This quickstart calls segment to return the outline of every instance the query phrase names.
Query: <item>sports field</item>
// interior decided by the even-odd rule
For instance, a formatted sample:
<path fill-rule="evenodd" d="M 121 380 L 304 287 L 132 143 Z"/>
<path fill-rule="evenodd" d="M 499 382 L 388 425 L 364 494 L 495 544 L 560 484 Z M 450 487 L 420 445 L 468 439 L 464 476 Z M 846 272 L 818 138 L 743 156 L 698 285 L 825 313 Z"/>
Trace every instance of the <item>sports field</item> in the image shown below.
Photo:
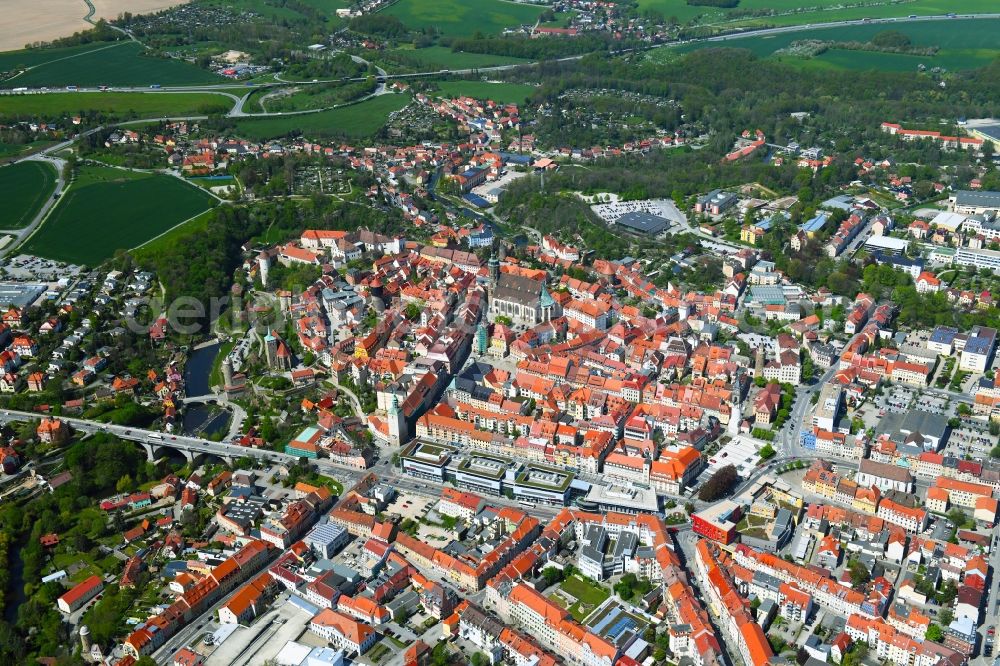
<path fill-rule="evenodd" d="M 887 24 L 868 24 L 797 31 L 775 35 L 728 39 L 723 42 L 704 42 L 677 48 L 678 52 L 689 52 L 700 48 L 717 47 L 745 48 L 762 57 L 766 57 L 798 40 L 813 39 L 827 41 L 868 41 L 876 34 L 889 30 L 901 32 L 910 38 L 915 47 L 936 46 L 940 49 L 934 56 L 928 56 L 832 49 L 809 60 L 792 56 L 779 56 L 783 62 L 798 63 L 809 66 L 859 70 L 868 69 L 881 69 L 891 71 L 915 71 L 920 63 L 928 67 L 943 67 L 949 70 L 972 69 L 986 65 L 1000 55 L 1000 19 L 941 20 Z"/>
<path fill-rule="evenodd" d="M 530 61 L 524 59 L 506 56 L 460 52 L 454 52 L 449 48 L 438 46 L 416 49 L 396 49 L 388 52 L 388 55 L 397 55 L 422 66 L 428 70 L 432 70 L 436 68 L 456 70 L 512 64 L 526 63 Z"/>
<path fill-rule="evenodd" d="M 19 229 L 28 225 L 54 191 L 56 180 L 56 175 L 52 167 L 45 163 L 34 161 L 26 161 L 0 168 L 0 192 L 4 193 L 3 199 L 4 204 L 0 210 L 0 229 Z"/>
<path fill-rule="evenodd" d="M 30 238 L 23 248 L 25 252 L 62 261 L 96 265 L 112 256 L 116 250 L 136 247 L 213 206 L 216 201 L 209 194 L 172 176 L 129 172 L 105 167 L 84 166 L 44 224 Z"/>
<path fill-rule="evenodd" d="M 467 96 L 482 100 L 491 100 L 498 103 L 505 103 L 524 104 L 526 99 L 536 90 L 533 86 L 509 83 L 495 83 L 480 81 L 450 80 L 434 82 L 439 90 L 433 94 L 443 97 L 450 97 Z"/>
<path fill-rule="evenodd" d="M 404 107 L 410 100 L 409 95 L 387 94 L 345 107 L 314 113 L 276 117 L 246 119 L 235 122 L 236 132 L 239 136 L 253 140 L 262 140 L 300 133 L 311 138 L 334 137 L 361 138 L 373 135 L 386 123 L 389 114 Z"/>
<path fill-rule="evenodd" d="M 446 36 L 469 37 L 478 32 L 488 35 L 500 34 L 505 28 L 526 24 L 534 24 L 545 7 L 521 4 L 499 0 L 401 0 L 385 9 L 383 13 L 398 17 L 408 28 L 417 29 L 433 27 Z"/>
<path fill-rule="evenodd" d="M 224 78 L 180 60 L 161 58 L 144 55 L 144 48 L 138 43 L 123 40 L 112 45 L 77 52 L 68 57 L 64 54 L 59 57 L 45 59 L 35 63 L 32 68 L 22 74 L 4 81 L 5 87 L 51 87 L 72 85 L 83 86 L 109 85 L 113 86 L 182 85 L 191 85 L 223 82 Z M 15 55 L 5 54 L 0 56 L 0 70 L 9 68 L 3 66 L 4 58 L 8 64 L 15 65 L 30 53 L 33 58 L 39 57 L 31 52 L 20 51 Z"/>
<path fill-rule="evenodd" d="M 113 117 L 203 115 L 226 112 L 232 105 L 232 100 L 225 96 L 209 93 L 127 93 L 105 92 L 53 92 L 44 94 L 16 95 L 0 97 L 0 119 L 12 118 L 53 119 L 86 111 L 102 113 Z"/>

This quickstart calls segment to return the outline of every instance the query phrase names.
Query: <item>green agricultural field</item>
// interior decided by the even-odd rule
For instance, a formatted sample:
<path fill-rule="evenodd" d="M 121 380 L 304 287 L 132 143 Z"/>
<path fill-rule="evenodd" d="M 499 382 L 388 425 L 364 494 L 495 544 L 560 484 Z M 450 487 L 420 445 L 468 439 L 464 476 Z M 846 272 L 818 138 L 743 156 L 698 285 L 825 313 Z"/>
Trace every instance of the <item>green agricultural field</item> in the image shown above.
<path fill-rule="evenodd" d="M 499 0 L 400 0 L 386 9 L 383 13 L 397 17 L 408 27 L 414 29 L 433 27 L 446 36 L 469 37 L 478 32 L 488 35 L 500 34 L 505 28 L 513 27 L 524 24 L 534 24 L 544 8 Z"/>
<path fill-rule="evenodd" d="M 232 106 L 232 99 L 214 93 L 128 93 L 106 92 L 54 92 L 45 94 L 17 95 L 0 97 L 0 119 L 11 118 L 44 118 L 53 119 L 86 112 L 96 112 L 119 118 L 135 117 L 202 115 L 227 112 Z"/>
<path fill-rule="evenodd" d="M 203 213 L 177 226 L 136 248 L 132 253 L 136 258 L 141 260 L 154 257 L 169 249 L 192 234 L 207 229 L 209 221 L 214 214 L 214 210 L 208 210 Z"/>
<path fill-rule="evenodd" d="M 25 252 L 62 261 L 95 265 L 113 256 L 116 250 L 136 247 L 212 207 L 216 200 L 207 193 L 172 176 L 131 172 L 103 167 L 84 166 L 44 224 L 29 239 L 23 248 Z"/>
<path fill-rule="evenodd" d="M 371 136 L 379 130 L 387 121 L 389 114 L 402 108 L 411 100 L 407 95 L 387 94 L 345 107 L 314 113 L 239 120 L 235 123 L 236 133 L 243 137 L 253 140 L 262 140 L 300 133 L 312 138 L 331 137 L 362 138 Z"/>
<path fill-rule="evenodd" d="M 120 42 L 101 42 L 61 48 L 40 48 L 0 52 L 0 72 L 10 71 L 27 67 L 36 66 L 69 58 L 86 53 L 119 46 L 126 41 Z"/>
<path fill-rule="evenodd" d="M 388 55 L 396 55 L 429 70 L 436 68 L 456 70 L 524 63 L 530 62 L 524 59 L 506 56 L 460 52 L 454 52 L 449 48 L 438 46 L 434 46 L 418 49 L 396 49 L 388 52 Z"/>
<path fill-rule="evenodd" d="M 916 71 L 918 65 L 923 64 L 928 67 L 943 67 L 950 70 L 971 69 L 986 65 L 1000 55 L 1000 41 L 997 37 L 1000 26 L 1000 19 L 986 19 L 968 20 L 953 19 L 948 20 L 887 24 L 868 24 L 840 27 L 804 30 L 774 35 L 727 39 L 723 42 L 705 42 L 683 46 L 674 51 L 682 53 L 708 47 L 745 48 L 762 57 L 768 57 L 795 41 L 809 39 L 828 41 L 867 41 L 877 34 L 889 30 L 901 32 L 910 38 L 915 47 L 936 46 L 941 50 L 933 56 L 926 56 L 832 49 L 812 59 L 805 59 L 792 56 L 778 56 L 782 61 L 806 66 L 862 70 L 867 69 L 881 69 L 891 71 Z M 670 52 L 659 49 L 651 54 L 654 59 L 671 58 Z"/>
<path fill-rule="evenodd" d="M 53 168 L 46 163 L 34 161 L 26 161 L 0 168 L 0 192 L 4 193 L 3 199 L 4 203 L 0 216 L 0 229 L 19 229 L 28 225 L 54 191 L 56 182 L 56 174 Z"/>
<path fill-rule="evenodd" d="M 438 96 L 447 97 L 468 96 L 476 99 L 489 100 L 499 103 L 507 103 L 524 104 L 526 99 L 537 90 L 533 86 L 521 84 L 507 83 L 495 83 L 480 81 L 462 80 L 434 81 L 439 90 L 433 94 Z"/>
<path fill-rule="evenodd" d="M 960 4 L 954 0 L 915 0 L 900 3 L 870 2 L 868 6 L 843 7 L 846 3 L 842 0 L 811 0 L 807 3 L 800 0 L 740 0 L 738 6 L 732 9 L 721 9 L 705 6 L 689 5 L 686 0 L 638 0 L 639 10 L 656 10 L 666 17 L 675 17 L 684 24 L 698 17 L 697 23 L 750 26 L 765 25 L 795 25 L 867 18 L 903 18 L 913 15 L 921 16 L 942 15 L 952 12 L 961 13 L 992 13 L 996 11 L 996 0 L 963 0 Z M 747 10 L 763 10 L 772 10 L 775 14 L 751 18 L 733 18 L 732 14 Z M 803 6 L 808 7 L 808 11 L 802 11 Z"/>
<path fill-rule="evenodd" d="M 176 85 L 192 85 L 223 82 L 224 78 L 183 61 L 143 55 L 144 48 L 139 44 L 129 41 L 120 42 L 109 48 L 92 49 L 69 57 L 40 63 L 20 75 L 6 80 L 4 84 L 11 87 L 57 87 L 71 85 L 94 87 L 101 85 L 119 86 Z"/>

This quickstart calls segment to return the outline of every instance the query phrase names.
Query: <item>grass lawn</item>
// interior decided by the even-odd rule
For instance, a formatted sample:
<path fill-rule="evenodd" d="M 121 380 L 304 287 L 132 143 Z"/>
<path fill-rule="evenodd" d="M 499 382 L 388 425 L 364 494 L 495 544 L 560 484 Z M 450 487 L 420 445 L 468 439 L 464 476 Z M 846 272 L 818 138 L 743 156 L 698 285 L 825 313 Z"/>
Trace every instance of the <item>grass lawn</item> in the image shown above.
<path fill-rule="evenodd" d="M 210 370 L 209 386 L 222 385 L 223 381 L 221 370 L 222 361 L 228 356 L 236 344 L 236 340 L 232 340 L 227 342 L 221 343 Z"/>
<path fill-rule="evenodd" d="M 56 174 L 53 168 L 45 162 L 26 161 L 0 168 L 0 190 L 3 194 L 4 205 L 0 215 L 0 229 L 19 229 L 28 225 L 47 200 L 53 193 L 56 182 Z"/>
<path fill-rule="evenodd" d="M 232 101 L 225 96 L 209 93 L 175 93 L 53 92 L 55 93 L 10 96 L 0 99 L 0 118 L 54 118 L 77 114 L 86 111 L 98 112 L 116 117 L 151 116 L 203 115 L 226 112 L 232 107 Z"/>
<path fill-rule="evenodd" d="M 34 141 L 29 143 L 17 144 L 0 143 L 0 160 L 4 160 L 10 158 L 16 158 L 45 148 L 56 143 L 52 141 Z"/>
<path fill-rule="evenodd" d="M 245 119 L 236 122 L 236 134 L 252 140 L 262 140 L 300 133 L 312 138 L 340 136 L 350 138 L 361 138 L 373 135 L 386 123 L 389 114 L 402 108 L 411 100 L 408 95 L 387 94 L 345 107 L 314 113 L 278 117 Z"/>
<path fill-rule="evenodd" d="M 858 70 L 877 69 L 889 71 L 916 71 L 919 64 L 953 70 L 977 68 L 988 64 L 1000 54 L 1000 41 L 996 36 L 1000 30 L 1000 19 L 958 20 L 959 19 L 912 23 L 884 24 L 871 24 L 797 31 L 775 35 L 729 39 L 724 42 L 703 43 L 681 47 L 678 52 L 688 52 L 699 48 L 723 46 L 748 49 L 759 56 L 766 57 L 796 41 L 806 39 L 829 41 L 867 41 L 880 32 L 888 30 L 898 31 L 908 36 L 915 46 L 937 46 L 941 50 L 933 56 L 928 56 L 832 49 L 814 58 L 806 59 L 789 56 L 777 56 L 781 61 L 811 67 Z"/>
<path fill-rule="evenodd" d="M 41 63 L 25 73 L 7 80 L 6 84 L 13 87 L 25 86 L 29 87 L 79 85 L 77 86 L 120 85 L 139 86 L 156 84 L 165 85 L 190 85 L 224 82 L 224 78 L 183 61 L 143 55 L 144 49 L 141 45 L 130 41 L 122 41 L 109 48 L 93 49 L 68 58 Z"/>
<path fill-rule="evenodd" d="M 449 48 L 441 46 L 432 46 L 420 49 L 404 48 L 397 49 L 387 52 L 391 55 L 396 55 L 411 60 L 429 69 L 437 68 L 444 69 L 464 69 L 522 63 L 530 62 L 525 59 L 507 56 L 460 52 L 454 52 Z"/>
<path fill-rule="evenodd" d="M 526 99 L 538 89 L 529 85 L 509 83 L 494 83 L 481 81 L 463 80 L 436 81 L 435 84 L 439 89 L 436 95 L 446 97 L 468 96 L 474 98 L 484 100 L 490 100 L 500 103 L 509 103 L 524 104 Z"/>
<path fill-rule="evenodd" d="M 408 28 L 417 29 L 433 27 L 443 36 L 470 37 L 479 32 L 488 35 L 500 34 L 505 28 L 526 24 L 534 24 L 545 7 L 520 4 L 498 0 L 400 0 L 386 9 L 382 13 L 398 17 Z"/>
<path fill-rule="evenodd" d="M 207 193 L 172 176 L 135 173 L 104 167 L 83 166 L 77 179 L 67 190 L 44 224 L 25 244 L 24 251 L 62 261 L 96 265 L 113 255 L 116 250 L 133 248 L 213 206 L 216 200 Z"/>
<path fill-rule="evenodd" d="M 596 584 L 577 575 L 573 575 L 560 583 L 560 588 L 568 594 L 576 598 L 577 602 L 572 605 L 567 609 L 574 618 L 581 622 L 598 606 L 610 596 L 608 592 Z"/>

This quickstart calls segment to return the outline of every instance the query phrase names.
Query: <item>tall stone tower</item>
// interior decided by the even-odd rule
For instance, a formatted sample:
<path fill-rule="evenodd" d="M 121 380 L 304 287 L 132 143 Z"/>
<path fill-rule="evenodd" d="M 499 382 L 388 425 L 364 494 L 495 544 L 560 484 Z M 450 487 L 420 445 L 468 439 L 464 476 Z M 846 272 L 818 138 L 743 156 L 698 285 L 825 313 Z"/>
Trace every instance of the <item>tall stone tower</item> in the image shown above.
<path fill-rule="evenodd" d="M 391 404 L 387 412 L 387 417 L 390 441 L 395 445 L 400 445 L 409 439 L 407 426 L 405 416 L 400 408 L 397 396 L 393 395 Z"/>
<path fill-rule="evenodd" d="M 85 625 L 81 625 L 79 633 L 81 644 L 81 654 L 86 658 L 89 656 L 92 645 L 89 628 Z"/>
<path fill-rule="evenodd" d="M 267 252 L 261 252 L 257 259 L 260 277 L 262 286 L 266 288 L 269 280 L 269 275 L 270 257 Z"/>
<path fill-rule="evenodd" d="M 224 389 L 233 386 L 233 371 L 232 362 L 228 354 L 222 363 L 222 370 L 224 381 Z"/>
<path fill-rule="evenodd" d="M 494 244 L 488 264 L 489 278 L 489 285 L 491 290 L 496 288 L 499 278 L 499 272 L 500 262 L 498 258 L 497 259 L 496 245 Z"/>

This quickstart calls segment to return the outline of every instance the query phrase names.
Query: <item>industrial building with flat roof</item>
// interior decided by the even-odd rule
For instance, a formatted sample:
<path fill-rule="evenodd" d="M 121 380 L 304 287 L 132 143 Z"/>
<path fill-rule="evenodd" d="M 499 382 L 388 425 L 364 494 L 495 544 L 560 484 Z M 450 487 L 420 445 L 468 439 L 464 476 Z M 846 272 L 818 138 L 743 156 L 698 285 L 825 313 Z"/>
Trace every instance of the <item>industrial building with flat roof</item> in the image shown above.
<path fill-rule="evenodd" d="M 34 303 L 40 296 L 46 292 L 47 286 L 43 284 L 23 283 L 12 283 L 4 282 L 0 284 L 0 306 L 6 307 L 12 305 L 19 308 L 24 308 Z"/>
<path fill-rule="evenodd" d="M 642 211 L 634 211 L 623 215 L 616 220 L 613 224 L 625 227 L 631 231 L 649 235 L 655 235 L 661 233 L 667 229 L 669 225 L 667 220 L 659 216 Z"/>
<path fill-rule="evenodd" d="M 953 212 L 968 214 L 980 214 L 989 211 L 1000 211 L 1000 192 L 988 191 L 957 190 L 948 198 L 948 207 Z"/>
<path fill-rule="evenodd" d="M 889 236 L 872 236 L 863 243 L 866 249 L 878 251 L 884 254 L 893 255 L 903 254 L 909 246 L 909 241 Z"/>

